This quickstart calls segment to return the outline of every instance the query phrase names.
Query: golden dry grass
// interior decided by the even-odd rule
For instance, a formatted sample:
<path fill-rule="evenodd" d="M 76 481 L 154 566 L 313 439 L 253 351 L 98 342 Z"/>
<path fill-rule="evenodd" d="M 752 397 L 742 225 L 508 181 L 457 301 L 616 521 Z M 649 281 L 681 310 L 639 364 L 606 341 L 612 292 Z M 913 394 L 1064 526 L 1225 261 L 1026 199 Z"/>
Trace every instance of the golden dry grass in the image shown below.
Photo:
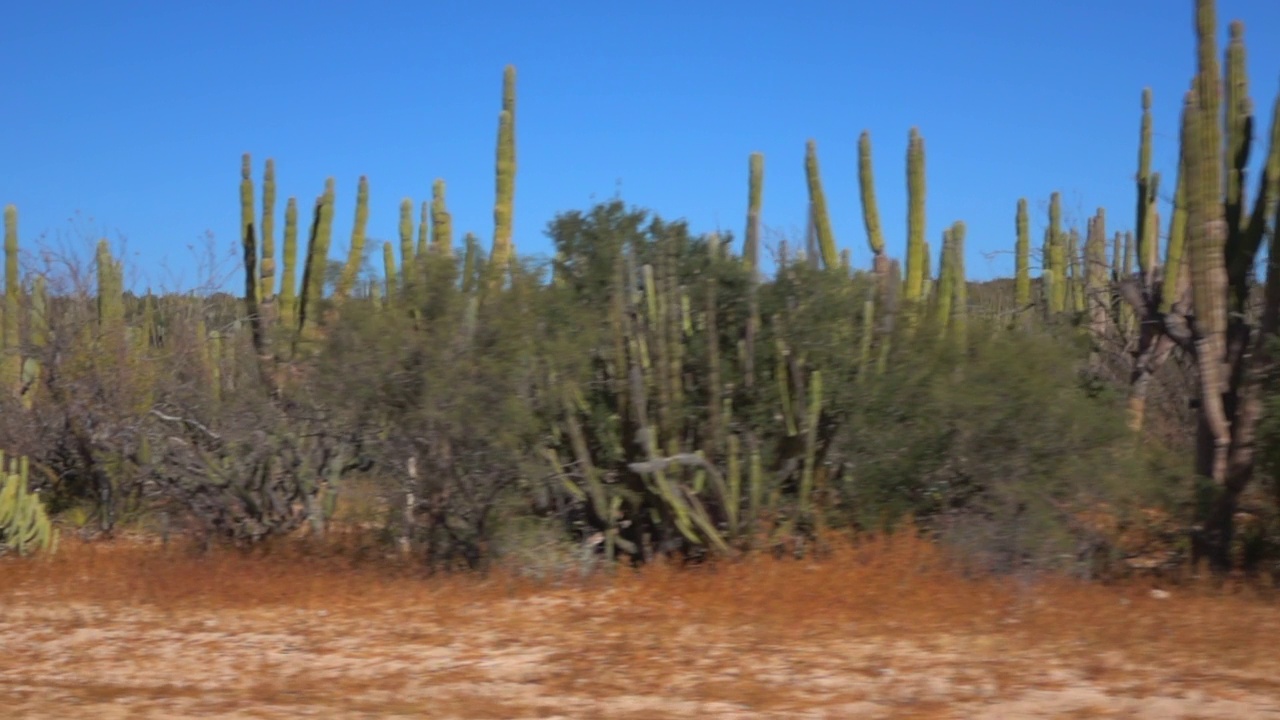
<path fill-rule="evenodd" d="M 406 569 L 286 546 L 250 556 L 224 551 L 201 556 L 134 542 L 65 545 L 58 557 L 40 562 L 0 561 L 0 704 L 16 717 L 432 717 L 436 718 L 943 717 L 1259 717 L 1280 712 L 1280 666 L 1275 657 L 1280 608 L 1258 593 L 1182 585 L 1162 596 L 1143 583 L 1111 588 L 1059 580 L 1028 582 L 963 579 L 927 544 L 901 536 L 836 550 L 822 560 L 750 560 L 684 569 L 662 566 L 581 582 L 537 584 L 508 573 L 428 579 Z"/>

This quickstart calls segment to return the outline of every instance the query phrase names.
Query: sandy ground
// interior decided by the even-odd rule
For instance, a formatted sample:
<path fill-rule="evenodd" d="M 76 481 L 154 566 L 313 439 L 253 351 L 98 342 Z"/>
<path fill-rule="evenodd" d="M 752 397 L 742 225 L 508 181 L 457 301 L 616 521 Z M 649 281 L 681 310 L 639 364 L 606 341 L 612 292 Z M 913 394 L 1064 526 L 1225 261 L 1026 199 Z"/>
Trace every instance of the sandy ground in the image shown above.
<path fill-rule="evenodd" d="M 19 595 L 0 600 L 0 704 L 6 717 L 35 718 L 596 718 L 1219 718 L 1280 718 L 1280 680 L 1273 665 L 1224 669 L 1222 663 L 1135 661 L 1122 651 L 1091 652 L 1013 640 L 999 632 L 894 634 L 839 625 L 801 629 L 793 635 L 741 625 L 657 620 L 646 630 L 642 618 L 617 616 L 610 590 L 589 594 L 553 591 L 514 599 L 488 600 L 442 615 L 423 608 L 382 605 L 357 611 L 291 607 L 182 609 L 25 600 Z"/>

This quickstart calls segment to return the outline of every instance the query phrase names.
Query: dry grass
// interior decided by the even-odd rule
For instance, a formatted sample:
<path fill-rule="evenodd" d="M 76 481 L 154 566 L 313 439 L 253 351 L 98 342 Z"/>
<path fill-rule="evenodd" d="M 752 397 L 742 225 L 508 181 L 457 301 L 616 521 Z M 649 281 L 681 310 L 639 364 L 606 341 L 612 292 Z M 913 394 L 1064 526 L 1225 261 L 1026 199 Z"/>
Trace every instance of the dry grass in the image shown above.
<path fill-rule="evenodd" d="M 251 556 L 220 552 L 200 556 L 133 542 L 65 546 L 58 557 L 40 562 L 0 561 L 0 703 L 19 717 L 436 717 L 440 718 L 917 717 L 1252 717 L 1280 713 L 1280 664 L 1274 658 L 1280 609 L 1257 593 L 1183 585 L 1158 598 L 1141 583 L 1118 588 L 1061 581 L 968 580 L 949 569 L 931 545 L 900 537 L 842 549 L 819 561 L 751 560 L 683 570 L 664 566 L 586 581 L 539 585 L 510 574 L 425 579 L 406 569 L 293 546 Z"/>

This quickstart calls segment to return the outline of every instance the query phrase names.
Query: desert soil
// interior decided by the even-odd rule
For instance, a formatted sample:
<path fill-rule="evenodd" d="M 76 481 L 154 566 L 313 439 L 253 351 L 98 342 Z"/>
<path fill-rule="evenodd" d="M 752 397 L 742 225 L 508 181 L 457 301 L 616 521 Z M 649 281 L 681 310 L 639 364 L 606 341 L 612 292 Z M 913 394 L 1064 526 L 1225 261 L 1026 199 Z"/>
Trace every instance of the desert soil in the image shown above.
<path fill-rule="evenodd" d="M 1199 614 L 1189 627 L 1269 620 L 1276 612 L 1250 601 L 1251 613 L 1207 612 L 1204 605 L 1161 593 L 1082 590 L 1077 594 L 1001 596 L 942 587 L 840 593 L 828 586 L 860 579 L 835 577 L 805 589 L 805 576 L 777 570 L 753 586 L 748 575 L 711 578 L 697 591 L 675 576 L 637 584 L 531 588 L 492 582 L 433 587 L 430 581 L 359 582 L 247 573 L 230 565 L 182 590 L 182 573 L 199 574 L 198 566 L 113 569 L 81 572 L 67 565 L 49 585 L 28 572 L 0 594 L 0 707 L 12 718 L 663 718 L 1280 718 L 1280 677 L 1274 651 L 1274 624 L 1201 638 L 1169 619 Z M 1206 651 L 1223 638 L 1237 647 L 1218 653 Z M 837 598 L 861 595 L 844 608 Z M 164 585 L 148 577 L 173 574 Z"/>

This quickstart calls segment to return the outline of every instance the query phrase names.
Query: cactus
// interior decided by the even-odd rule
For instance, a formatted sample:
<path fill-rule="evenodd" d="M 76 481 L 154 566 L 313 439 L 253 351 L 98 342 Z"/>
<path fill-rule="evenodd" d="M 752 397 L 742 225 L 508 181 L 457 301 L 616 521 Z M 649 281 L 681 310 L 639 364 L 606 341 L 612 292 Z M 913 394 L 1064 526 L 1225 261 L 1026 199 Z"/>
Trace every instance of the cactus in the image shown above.
<path fill-rule="evenodd" d="M 936 296 L 936 311 L 940 337 L 945 337 L 951 324 L 953 303 L 955 295 L 954 250 L 953 228 L 948 228 L 943 231 L 943 235 L 938 286 Z"/>
<path fill-rule="evenodd" d="M 52 553 L 56 551 L 58 534 L 37 494 L 28 492 L 29 460 L 25 457 L 6 463 L 4 452 L 0 452 L 0 551 L 11 551 L 23 555 L 38 552 Z"/>
<path fill-rule="evenodd" d="M 429 248 L 430 218 L 430 202 L 423 200 L 420 205 L 420 213 L 415 258 L 425 258 Z"/>
<path fill-rule="evenodd" d="M 394 256 L 394 252 L 389 243 L 384 243 L 384 267 L 387 272 L 385 276 L 387 281 L 387 300 L 391 301 L 392 291 L 398 287 L 408 297 L 414 284 L 417 280 L 413 232 L 413 202 L 409 197 L 401 200 L 399 212 L 399 237 L 402 267 L 399 283 L 396 282 Z"/>
<path fill-rule="evenodd" d="M 279 295 L 279 323 L 288 332 L 296 331 L 298 324 L 297 275 L 296 271 L 297 259 L 297 207 L 296 198 L 290 197 L 287 201 L 286 207 L 283 246 L 282 268 Z"/>
<path fill-rule="evenodd" d="M 1018 308 L 1025 308 L 1031 304 L 1030 253 L 1030 243 L 1028 209 L 1027 199 L 1023 198 L 1018 200 L 1016 218 L 1015 283 L 1015 303 Z"/>
<path fill-rule="evenodd" d="M 1070 311 L 1077 314 L 1084 311 L 1084 283 L 1081 265 L 1079 233 L 1074 227 L 1067 234 L 1066 244 L 1068 281 L 1067 288 L 1067 306 Z"/>
<path fill-rule="evenodd" d="M 394 248 L 390 242 L 384 242 L 383 247 L 384 277 L 384 303 L 389 306 L 393 303 L 400 286 L 397 281 L 397 275 Z"/>
<path fill-rule="evenodd" d="M 432 223 L 431 238 L 431 249 L 442 257 L 448 257 L 452 255 L 453 249 L 453 240 L 452 217 L 446 206 L 446 188 L 444 180 L 438 179 L 433 182 L 433 190 L 431 206 L 431 219 Z"/>
<path fill-rule="evenodd" d="M 745 235 L 743 257 L 744 264 L 753 276 L 759 271 L 760 218 L 763 188 L 763 177 L 764 159 L 761 153 L 756 152 L 751 154 L 749 158 L 749 181 L 747 221 Z"/>
<path fill-rule="evenodd" d="M 268 158 L 264 169 L 261 229 L 261 253 L 260 274 L 261 280 L 258 296 L 261 303 L 270 303 L 274 301 L 275 249 L 274 227 L 275 213 L 275 206 L 277 194 L 274 159 Z"/>
<path fill-rule="evenodd" d="M 299 335 L 305 339 L 310 339 L 314 334 L 320 320 L 319 314 L 324 290 L 324 276 L 332 232 L 332 219 L 335 196 L 333 177 L 326 180 L 325 191 L 316 201 L 304 268 L 298 315 Z"/>
<path fill-rule="evenodd" d="M 19 282 L 18 255 L 18 215 L 15 205 L 7 205 L 4 211 L 5 294 L 3 313 L 3 325 L 0 331 L 0 387 L 7 393 L 16 393 L 20 390 L 22 360 L 19 333 L 19 316 L 21 301 L 21 292 Z"/>
<path fill-rule="evenodd" d="M 1137 255 L 1140 271 L 1148 279 L 1154 271 L 1150 261 L 1154 256 L 1150 247 L 1151 235 L 1149 231 L 1150 213 L 1156 198 L 1152 186 L 1150 169 L 1152 152 L 1152 118 L 1151 114 L 1152 96 L 1150 88 L 1144 88 L 1142 95 L 1142 110 L 1139 151 L 1139 166 L 1136 178 L 1137 190 L 1137 205 L 1135 219 L 1135 237 L 1137 241 Z"/>
<path fill-rule="evenodd" d="M 1053 192 L 1050 201 L 1050 217 L 1046 240 L 1047 269 L 1051 270 L 1051 284 L 1049 302 L 1049 310 L 1052 315 L 1062 314 L 1067 308 L 1068 271 L 1066 245 L 1066 240 L 1061 228 L 1061 200 L 1059 192 Z"/>
<path fill-rule="evenodd" d="M 885 255 L 885 245 L 879 215 L 875 192 L 870 133 L 864 130 L 859 137 L 859 182 L 864 224 L 866 229 L 869 248 L 873 254 L 873 268 L 878 275 L 887 271 L 887 259 Z"/>
<path fill-rule="evenodd" d="M 44 275 L 37 275 L 33 283 L 29 316 L 29 334 L 31 347 L 36 351 L 34 357 L 28 357 L 23 361 L 21 383 L 22 400 L 26 408 L 30 409 L 39 388 L 39 380 L 41 376 L 43 352 L 50 340 L 50 332 L 48 310 L 47 283 Z"/>
<path fill-rule="evenodd" d="M 1107 290 L 1109 269 L 1106 254 L 1106 218 L 1105 209 L 1099 208 L 1094 218 L 1090 219 L 1086 236 L 1084 274 L 1085 291 L 1084 295 L 1090 332 L 1097 348 L 1106 333 L 1110 304 Z"/>
<path fill-rule="evenodd" d="M 123 284 L 122 268 L 119 263 L 113 259 L 108 241 L 102 238 L 97 245 L 96 264 L 98 287 L 98 322 L 104 336 L 108 338 L 123 338 L 124 326 Z"/>
<path fill-rule="evenodd" d="M 951 238 L 952 242 L 950 274 L 953 282 L 952 325 L 954 332 L 954 339 L 958 347 L 963 351 L 968 345 L 967 318 L 968 312 L 967 281 L 964 257 L 964 245 L 966 237 L 966 224 L 962 221 L 956 221 L 951 228 Z"/>
<path fill-rule="evenodd" d="M 806 145 L 805 169 L 810 203 L 810 216 L 821 260 L 827 268 L 833 269 L 839 266 L 839 258 L 833 233 L 822 183 L 815 140 L 809 140 Z"/>
<path fill-rule="evenodd" d="M 369 190 L 367 176 L 361 176 L 359 180 L 354 224 L 347 258 L 334 293 L 334 300 L 340 302 L 345 300 L 354 286 L 363 261 L 368 217 Z"/>
<path fill-rule="evenodd" d="M 515 127 L 516 118 L 515 101 L 515 67 L 508 65 L 504 71 L 503 97 L 502 110 L 499 116 L 496 169 L 496 198 L 494 210 L 494 236 L 489 262 L 491 281 L 498 286 L 514 252 L 512 231 L 515 178 L 517 169 Z"/>
<path fill-rule="evenodd" d="M 1280 329 L 1280 264 L 1268 263 L 1264 304 L 1259 325 L 1252 328 L 1252 314 L 1244 312 L 1252 272 L 1277 191 L 1276 169 L 1280 169 L 1280 98 L 1273 119 L 1270 148 L 1252 213 L 1246 212 L 1242 172 L 1248 161 L 1248 130 L 1253 121 L 1244 72 L 1243 26 L 1233 25 L 1226 55 L 1225 91 L 1217 57 L 1215 3 L 1211 0 L 1195 0 L 1197 73 L 1185 98 L 1181 129 L 1180 172 L 1165 273 L 1154 273 L 1154 214 L 1148 188 L 1139 185 L 1139 262 L 1143 264 L 1141 275 L 1121 287 L 1126 300 L 1142 318 L 1143 331 L 1136 355 L 1129 402 L 1132 427 L 1141 428 L 1146 395 L 1153 374 L 1178 346 L 1195 358 L 1199 381 L 1198 422 L 1202 432 L 1196 455 L 1198 473 L 1212 480 L 1216 490 L 1195 545 L 1219 569 L 1229 568 L 1233 525 L 1238 499 L 1251 480 L 1255 463 L 1255 433 L 1263 410 L 1262 380 L 1275 370 L 1269 339 Z M 1280 248 L 1274 233 L 1269 253 L 1273 258 Z M 1140 178 L 1144 173 L 1144 149 L 1140 153 Z M 1189 299 L 1182 291 L 1189 277 Z"/>
<path fill-rule="evenodd" d="M 924 142 L 917 128 L 910 129 L 907 160 L 908 210 L 908 237 L 904 299 L 909 303 L 919 302 L 922 296 L 923 284 L 925 229 L 925 194 L 926 190 Z"/>

